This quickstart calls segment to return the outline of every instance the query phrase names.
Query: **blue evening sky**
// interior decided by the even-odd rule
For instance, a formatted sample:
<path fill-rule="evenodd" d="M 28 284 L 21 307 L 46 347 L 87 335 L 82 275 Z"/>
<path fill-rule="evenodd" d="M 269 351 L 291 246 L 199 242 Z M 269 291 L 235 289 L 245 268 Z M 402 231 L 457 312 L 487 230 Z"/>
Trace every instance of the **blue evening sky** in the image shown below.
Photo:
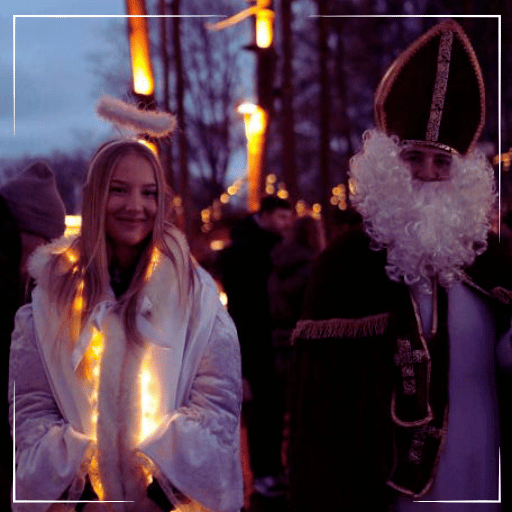
<path fill-rule="evenodd" d="M 128 51 L 127 37 L 118 36 L 126 33 L 126 18 L 110 18 L 88 17 L 73 18 L 35 17 L 17 17 L 15 25 L 15 107 L 13 99 L 13 15 L 125 15 L 125 0 L 19 0 L 3 4 L 0 16 L 0 92 L 2 100 L 0 104 L 0 156 L 7 157 L 44 154 L 54 150 L 67 151 L 86 143 L 92 146 L 109 135 L 111 128 L 108 123 L 96 117 L 93 108 L 102 91 L 104 83 L 98 73 L 98 64 L 92 60 L 108 63 L 114 70 L 119 64 L 121 51 Z M 126 46 L 120 50 L 115 48 L 114 39 Z"/>

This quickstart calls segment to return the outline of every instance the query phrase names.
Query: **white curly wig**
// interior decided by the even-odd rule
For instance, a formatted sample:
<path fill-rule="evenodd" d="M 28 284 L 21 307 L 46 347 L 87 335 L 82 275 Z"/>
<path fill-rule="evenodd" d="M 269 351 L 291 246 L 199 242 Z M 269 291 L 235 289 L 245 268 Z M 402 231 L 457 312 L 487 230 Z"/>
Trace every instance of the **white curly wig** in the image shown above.
<path fill-rule="evenodd" d="M 376 250 L 387 249 L 387 274 L 390 279 L 408 284 L 418 284 L 426 291 L 430 291 L 431 278 L 437 275 L 442 286 L 448 286 L 458 278 L 462 268 L 473 263 L 475 257 L 486 250 L 492 210 L 496 199 L 493 171 L 484 154 L 477 150 L 473 150 L 465 156 L 453 155 L 450 181 L 424 182 L 412 179 L 410 171 L 400 157 L 401 147 L 398 139 L 376 130 L 368 130 L 363 137 L 363 149 L 350 160 L 350 174 L 354 183 L 353 204 L 363 217 L 366 231 L 372 240 L 372 248 Z"/>

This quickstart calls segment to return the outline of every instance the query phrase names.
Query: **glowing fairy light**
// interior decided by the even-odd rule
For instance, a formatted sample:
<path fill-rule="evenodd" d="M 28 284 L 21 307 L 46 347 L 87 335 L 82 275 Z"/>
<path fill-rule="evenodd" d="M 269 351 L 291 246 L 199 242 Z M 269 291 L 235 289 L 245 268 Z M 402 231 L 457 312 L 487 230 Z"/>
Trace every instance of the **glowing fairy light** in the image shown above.
<path fill-rule="evenodd" d="M 75 313 L 81 313 L 83 308 L 84 303 L 83 298 L 84 283 L 83 280 L 79 282 L 75 296 L 73 302 L 73 309 Z M 68 257 L 72 263 L 74 263 L 72 254 L 69 250 L 67 253 Z"/>
<path fill-rule="evenodd" d="M 330 203 L 334 206 L 338 206 L 339 210 L 345 210 L 347 207 L 346 192 L 346 188 L 345 184 L 340 184 L 333 187 L 332 191 L 332 195 L 330 199 Z"/>
<path fill-rule="evenodd" d="M 287 199 L 289 198 L 289 194 L 284 183 L 279 183 L 278 186 L 278 190 L 276 194 L 277 196 L 278 197 L 282 199 Z"/>
<path fill-rule="evenodd" d="M 138 442 L 141 442 L 153 433 L 158 427 L 162 418 L 158 415 L 159 409 L 160 397 L 158 384 L 151 371 L 150 360 L 151 362 L 150 352 L 148 351 L 145 356 L 142 363 L 140 376 L 141 416 L 141 420 L 138 438 Z"/>
<path fill-rule="evenodd" d="M 65 236 L 75 235 L 79 233 L 81 228 L 81 215 L 65 215 Z"/>
<path fill-rule="evenodd" d="M 299 217 L 304 216 L 307 212 L 307 206 L 304 200 L 298 200 L 295 206 L 295 208 L 296 212 Z"/>
<path fill-rule="evenodd" d="M 105 495 L 103 486 L 100 478 L 99 477 L 99 470 L 97 457 L 98 456 L 94 455 L 91 460 L 89 468 L 89 476 L 94 489 L 100 501 L 104 499 Z"/>
<path fill-rule="evenodd" d="M 159 156 L 159 152 L 157 144 L 142 138 L 138 138 L 137 141 L 150 149 L 154 155 Z"/>
<path fill-rule="evenodd" d="M 212 240 L 210 244 L 210 248 L 214 251 L 218 251 L 222 250 L 225 246 L 226 245 L 224 240 Z"/>
<path fill-rule="evenodd" d="M 73 265 L 78 262 L 78 255 L 75 250 L 71 249 L 73 248 L 68 248 L 65 253 L 65 255 L 69 262 L 70 263 Z M 83 283 L 82 286 L 83 288 Z"/>
<path fill-rule="evenodd" d="M 172 200 L 172 205 L 177 215 L 182 215 L 183 213 L 183 202 L 182 198 L 178 196 L 174 196 Z"/>
<path fill-rule="evenodd" d="M 161 255 L 157 247 L 153 248 L 149 264 L 148 265 L 145 276 L 146 281 L 150 279 L 151 276 L 154 272 L 161 258 Z"/>
<path fill-rule="evenodd" d="M 349 178 L 348 183 L 349 193 L 350 195 L 354 195 L 356 192 L 356 185 L 354 180 L 352 179 L 354 178 Z"/>
<path fill-rule="evenodd" d="M 213 229 L 212 222 L 222 219 L 222 206 L 230 203 L 231 199 L 239 194 L 247 178 L 247 177 L 236 179 L 231 185 L 230 184 L 227 188 L 218 198 L 213 201 L 212 205 L 207 208 L 204 208 L 201 212 L 201 219 L 202 223 L 201 230 L 204 233 L 208 233 Z"/>
<path fill-rule="evenodd" d="M 321 219 L 322 206 L 318 203 L 316 203 L 312 205 L 312 211 L 311 215 L 314 219 L 319 220 Z"/>
<path fill-rule="evenodd" d="M 201 218 L 204 223 L 208 223 L 210 221 L 211 213 L 209 208 L 208 208 L 201 210 Z"/>

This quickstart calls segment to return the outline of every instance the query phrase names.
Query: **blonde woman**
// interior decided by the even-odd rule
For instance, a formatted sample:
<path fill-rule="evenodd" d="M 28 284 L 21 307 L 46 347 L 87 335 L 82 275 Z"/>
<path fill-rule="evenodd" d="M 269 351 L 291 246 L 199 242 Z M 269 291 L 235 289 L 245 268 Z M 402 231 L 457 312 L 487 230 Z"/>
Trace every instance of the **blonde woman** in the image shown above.
<path fill-rule="evenodd" d="M 242 508 L 243 496 L 239 446 L 239 416 L 241 400 L 240 354 L 235 328 L 218 299 L 215 283 L 191 258 L 186 242 L 180 232 L 168 222 L 168 196 L 163 171 L 152 151 L 137 141 L 120 140 L 106 143 L 93 155 L 84 187 L 81 232 L 76 238 L 58 240 L 37 253 L 29 266 L 37 284 L 30 303 L 18 311 L 12 341 L 10 368 L 10 419 L 16 447 L 16 464 L 13 511 L 130 511 L 205 510 L 233 512 Z"/>

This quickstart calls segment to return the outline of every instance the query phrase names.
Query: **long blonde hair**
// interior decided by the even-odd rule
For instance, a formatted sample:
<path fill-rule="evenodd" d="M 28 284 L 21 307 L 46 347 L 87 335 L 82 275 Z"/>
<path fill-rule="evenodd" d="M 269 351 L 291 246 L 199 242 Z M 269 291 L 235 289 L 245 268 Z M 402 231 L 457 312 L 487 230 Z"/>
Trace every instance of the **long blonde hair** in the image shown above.
<path fill-rule="evenodd" d="M 58 307 L 78 320 L 80 333 L 87 318 L 103 297 L 110 284 L 105 227 L 105 215 L 111 177 L 114 169 L 121 158 L 130 153 L 134 153 L 147 160 L 153 169 L 157 188 L 157 210 L 151 237 L 141 255 L 128 289 L 119 298 L 117 307 L 123 312 L 125 328 L 129 339 L 140 340 L 136 327 L 136 309 L 140 293 L 146 281 L 146 277 L 152 256 L 155 251 L 159 251 L 173 262 L 178 280 L 179 291 L 182 302 L 187 300 L 193 283 L 193 265 L 188 246 L 183 235 L 170 221 L 170 190 L 166 183 L 164 172 L 156 156 L 146 145 L 134 140 L 116 140 L 104 144 L 97 149 L 90 162 L 86 181 L 83 187 L 82 206 L 82 222 L 81 233 L 73 242 L 67 252 L 57 255 L 52 262 L 50 271 L 53 281 L 50 281 Z M 77 300 L 80 305 L 79 312 L 73 310 Z"/>

